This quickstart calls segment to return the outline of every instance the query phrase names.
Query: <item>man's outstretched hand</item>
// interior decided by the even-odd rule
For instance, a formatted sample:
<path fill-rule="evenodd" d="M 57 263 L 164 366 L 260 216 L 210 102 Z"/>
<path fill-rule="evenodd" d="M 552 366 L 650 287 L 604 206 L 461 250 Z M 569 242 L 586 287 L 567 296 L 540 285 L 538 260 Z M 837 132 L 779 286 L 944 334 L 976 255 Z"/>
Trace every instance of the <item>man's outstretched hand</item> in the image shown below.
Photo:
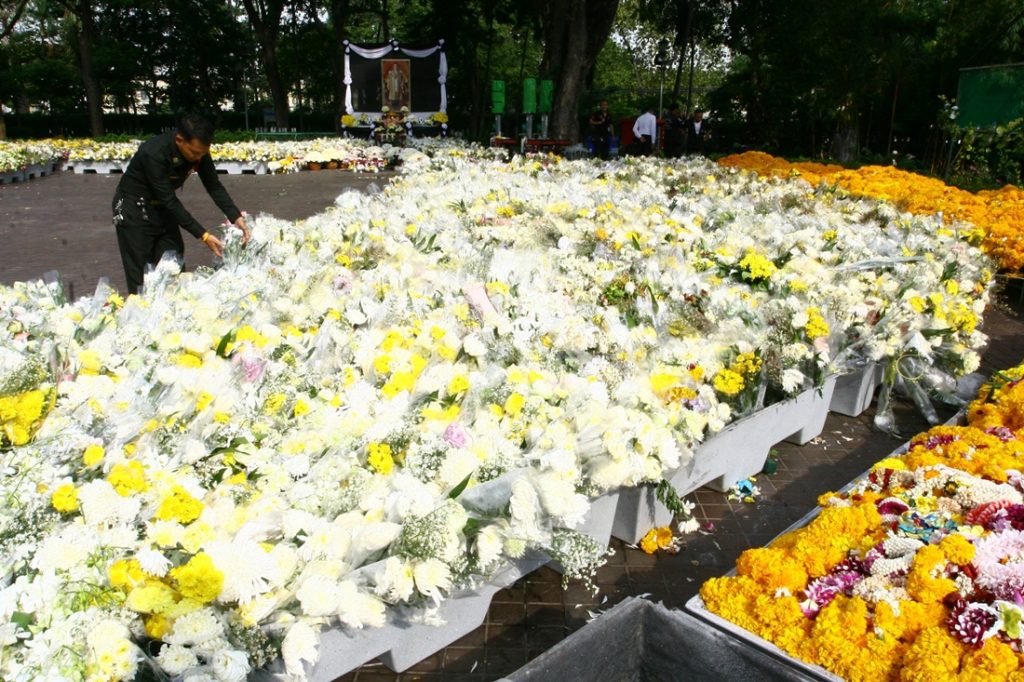
<path fill-rule="evenodd" d="M 248 227 L 244 216 L 240 216 L 233 224 L 242 231 L 243 235 L 243 245 L 247 244 L 250 239 L 250 232 Z"/>

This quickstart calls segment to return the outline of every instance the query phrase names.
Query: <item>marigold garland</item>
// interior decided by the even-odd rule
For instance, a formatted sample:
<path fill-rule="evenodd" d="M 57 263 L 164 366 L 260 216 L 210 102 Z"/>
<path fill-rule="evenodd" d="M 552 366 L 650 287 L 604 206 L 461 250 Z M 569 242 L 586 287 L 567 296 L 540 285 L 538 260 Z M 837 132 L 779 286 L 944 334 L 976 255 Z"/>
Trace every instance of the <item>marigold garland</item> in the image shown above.
<path fill-rule="evenodd" d="M 921 215 L 941 213 L 946 221 L 958 220 L 973 224 L 980 232 L 963 234 L 967 238 L 982 238 L 982 248 L 1000 263 L 1002 270 L 1019 272 L 1024 265 L 1024 190 L 1011 185 L 995 190 L 980 191 L 976 194 L 947 185 L 939 180 L 889 166 L 865 166 L 851 171 L 840 166 L 806 162 L 793 163 L 761 152 L 746 152 L 719 159 L 721 165 L 752 171 L 766 177 L 799 177 L 816 187 L 822 184 L 838 187 L 852 194 L 891 202 L 902 210 Z"/>
<path fill-rule="evenodd" d="M 1018 652 L 1024 611 L 1012 598 L 1024 585 L 1024 480 L 1024 439 L 1006 424 L 1021 418 L 1024 365 L 1005 371 L 983 387 L 969 411 L 970 426 L 939 426 L 913 438 L 905 455 L 883 459 L 847 493 L 824 493 L 819 499 L 821 513 L 805 527 L 780 537 L 768 547 L 746 550 L 737 561 L 737 577 L 710 579 L 700 590 L 707 609 L 772 642 L 791 655 L 821 665 L 848 680 L 1024 680 L 1024 654 Z"/>

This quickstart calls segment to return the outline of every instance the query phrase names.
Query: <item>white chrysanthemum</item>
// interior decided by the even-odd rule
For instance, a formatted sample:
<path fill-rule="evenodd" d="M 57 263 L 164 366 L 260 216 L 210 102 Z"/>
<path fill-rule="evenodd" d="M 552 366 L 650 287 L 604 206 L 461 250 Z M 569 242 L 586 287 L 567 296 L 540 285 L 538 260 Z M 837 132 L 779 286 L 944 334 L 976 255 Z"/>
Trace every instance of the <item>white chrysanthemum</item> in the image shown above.
<path fill-rule="evenodd" d="M 124 624 L 112 619 L 105 619 L 89 630 L 86 640 L 90 653 L 90 665 L 95 668 L 100 675 L 113 679 L 131 679 L 136 672 L 141 653 L 132 641 L 130 632 Z"/>
<path fill-rule="evenodd" d="M 197 666 L 199 662 L 197 657 L 191 649 L 183 646 L 171 644 L 163 647 L 157 657 L 157 661 L 165 672 L 172 676 L 180 675 L 192 667 Z"/>
<path fill-rule="evenodd" d="M 479 335 L 474 333 L 466 336 L 463 340 L 463 350 L 470 356 L 474 358 L 482 358 L 488 353 L 488 348 Z"/>
<path fill-rule="evenodd" d="M 384 569 L 377 579 L 375 592 L 386 600 L 392 603 L 409 600 L 415 588 L 413 567 L 398 557 L 393 556 L 386 559 L 384 563 Z"/>
<path fill-rule="evenodd" d="M 223 625 L 213 609 L 206 607 L 186 614 L 176 619 L 170 632 L 163 638 L 165 642 L 184 646 L 201 645 L 209 641 L 222 636 L 224 632 Z"/>
<path fill-rule="evenodd" d="M 342 623 L 352 628 L 373 627 L 382 627 L 386 620 L 386 604 L 379 599 L 362 591 L 352 581 L 342 581 L 338 586 L 338 608 L 337 615 Z"/>
<path fill-rule="evenodd" d="M 139 513 L 141 502 L 138 496 L 123 497 L 117 493 L 111 484 L 104 479 L 98 479 L 86 483 L 77 490 L 84 520 L 91 525 L 127 523 L 133 521 Z"/>
<path fill-rule="evenodd" d="M 789 394 L 795 393 L 804 386 L 805 378 L 804 373 L 799 370 L 790 368 L 783 370 L 781 380 L 783 391 Z"/>
<path fill-rule="evenodd" d="M 502 547 L 504 541 L 499 524 L 489 524 L 481 529 L 475 538 L 475 548 L 477 555 L 478 562 L 485 571 L 500 559 Z"/>
<path fill-rule="evenodd" d="M 321 575 L 313 575 L 304 580 L 295 594 L 300 603 L 303 613 L 312 617 L 330 616 L 338 609 L 340 595 L 338 582 L 329 576 Z"/>
<path fill-rule="evenodd" d="M 205 544 L 205 550 L 219 571 L 224 574 L 224 584 L 217 600 L 225 603 L 234 601 L 245 602 L 268 590 L 271 584 L 278 581 L 278 566 L 276 560 L 259 543 L 237 539 L 233 541 L 219 540 Z"/>
<path fill-rule="evenodd" d="M 306 678 L 303 661 L 315 664 L 319 657 L 319 634 L 306 621 L 298 621 L 290 626 L 281 645 L 281 652 L 288 675 L 302 679 Z"/>
<path fill-rule="evenodd" d="M 43 538 L 31 562 L 32 567 L 40 571 L 71 570 L 84 564 L 99 542 L 95 531 L 84 527 L 79 523 L 74 523 L 52 535 Z"/>
<path fill-rule="evenodd" d="M 147 548 L 137 552 L 135 558 L 144 572 L 157 577 L 163 577 L 167 572 L 171 566 L 170 560 L 157 550 L 151 548 Z"/>
<path fill-rule="evenodd" d="M 246 652 L 230 649 L 221 649 L 211 656 L 209 662 L 218 680 L 222 682 L 243 682 L 251 669 Z"/>
<path fill-rule="evenodd" d="M 451 587 L 451 568 L 446 564 L 438 559 L 430 558 L 423 561 L 417 562 L 413 570 L 416 588 L 421 593 L 439 602 L 442 598 L 442 591 L 447 592 Z"/>

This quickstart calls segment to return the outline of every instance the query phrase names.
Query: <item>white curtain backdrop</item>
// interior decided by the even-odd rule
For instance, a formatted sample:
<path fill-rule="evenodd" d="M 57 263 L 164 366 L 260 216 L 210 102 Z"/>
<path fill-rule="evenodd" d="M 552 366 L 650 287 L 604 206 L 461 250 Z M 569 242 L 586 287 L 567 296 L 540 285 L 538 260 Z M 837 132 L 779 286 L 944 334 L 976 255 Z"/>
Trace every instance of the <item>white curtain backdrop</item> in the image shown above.
<path fill-rule="evenodd" d="M 437 111 L 446 112 L 447 104 L 446 82 L 448 70 L 443 38 L 434 47 L 420 50 L 403 48 L 397 40 L 393 40 L 387 45 L 377 48 L 368 49 L 351 43 L 347 40 L 343 41 L 345 48 L 344 74 L 345 92 L 345 107 L 348 114 L 355 114 L 352 102 L 352 79 L 350 63 L 350 55 L 353 53 L 365 59 L 381 59 L 392 53 L 400 53 L 413 58 L 426 58 L 440 51 L 439 61 L 438 82 L 440 90 L 440 102 Z M 433 112 L 411 112 L 418 115 L 426 115 Z"/>

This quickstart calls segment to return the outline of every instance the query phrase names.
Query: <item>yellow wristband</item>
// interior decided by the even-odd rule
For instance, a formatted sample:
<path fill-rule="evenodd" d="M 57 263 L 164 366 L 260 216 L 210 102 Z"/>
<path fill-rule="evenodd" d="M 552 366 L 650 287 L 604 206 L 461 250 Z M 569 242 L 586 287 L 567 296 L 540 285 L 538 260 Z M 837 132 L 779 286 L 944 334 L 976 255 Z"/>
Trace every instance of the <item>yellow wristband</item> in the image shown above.
<path fill-rule="evenodd" d="M 209 232 L 204 232 L 204 233 L 201 238 L 204 243 L 208 243 L 209 238 L 212 236 Z"/>

